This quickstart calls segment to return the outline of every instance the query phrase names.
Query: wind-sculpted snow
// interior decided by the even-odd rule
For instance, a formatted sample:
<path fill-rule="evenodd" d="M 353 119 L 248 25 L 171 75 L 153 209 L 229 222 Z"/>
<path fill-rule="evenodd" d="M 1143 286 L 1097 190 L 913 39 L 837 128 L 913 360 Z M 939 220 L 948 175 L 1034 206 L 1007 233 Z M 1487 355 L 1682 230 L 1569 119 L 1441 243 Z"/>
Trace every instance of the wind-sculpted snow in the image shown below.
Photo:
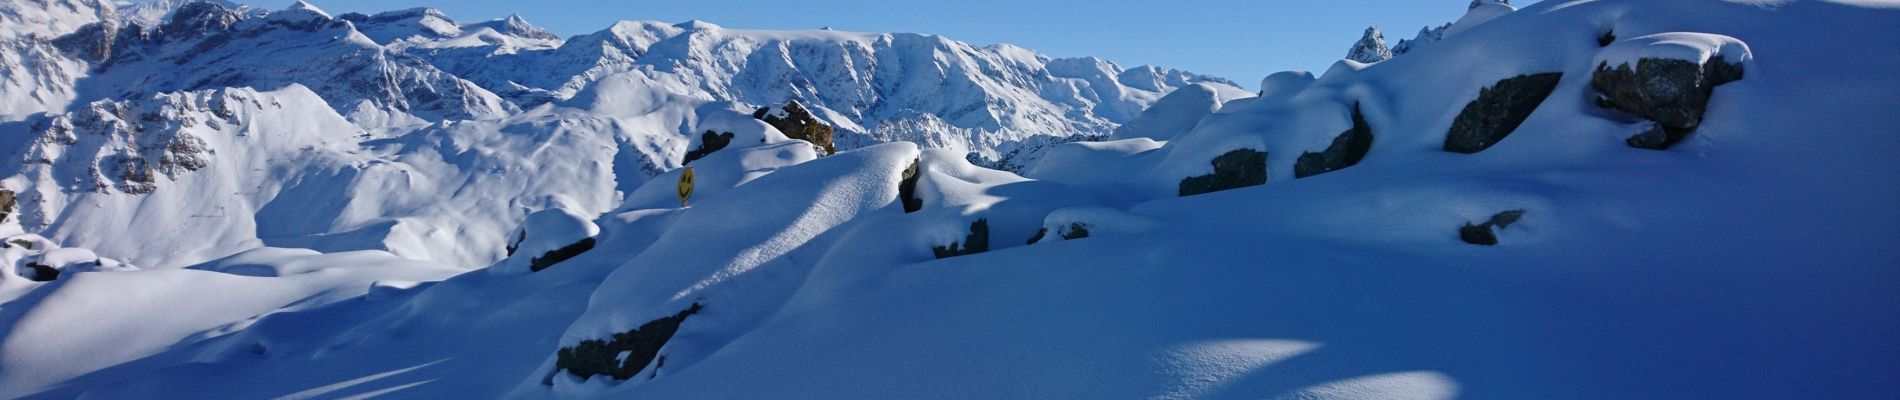
<path fill-rule="evenodd" d="M 1054 145 L 1022 175 L 982 167 L 961 150 L 867 143 L 828 156 L 750 116 L 755 103 L 725 101 L 706 89 L 731 83 L 684 79 L 670 62 L 607 73 L 554 102 L 496 120 L 439 122 L 408 132 L 361 131 L 306 89 L 193 91 L 85 104 L 87 108 L 34 120 L 23 134 L 48 161 L 22 157 L 4 187 L 19 193 L 20 219 L 52 235 L 0 224 L 27 249 L 0 249 L 9 260 L 61 264 L 50 283 L 1 274 L 0 396 L 50 398 L 1415 398 L 1891 398 L 1900 394 L 1888 371 L 1900 368 L 1900 248 L 1899 180 L 1900 118 L 1883 99 L 1900 89 L 1900 53 L 1865 52 L 1865 38 L 1894 36 L 1900 8 L 1833 2 L 1579 0 L 1530 4 L 1374 65 L 1344 60 L 1318 76 L 1296 71 L 1268 75 L 1259 97 L 1229 98 L 1217 88 L 1184 93 L 1147 113 L 1123 136 Z M 1625 140 L 1656 123 L 1600 98 L 1591 76 L 1606 61 L 1734 61 L 1747 74 L 1710 90 L 1694 132 L 1665 149 L 1632 148 Z M 134 226 L 103 221 L 160 222 L 216 204 L 261 204 L 224 228 L 187 229 L 164 236 L 217 241 L 222 233 L 279 247 L 220 253 L 183 270 L 130 258 L 138 267 L 87 269 L 84 256 L 156 251 L 82 234 Z M 124 193 L 98 154 L 137 154 L 159 161 L 186 132 L 218 154 L 197 170 L 154 171 L 149 194 Z M 1461 113 L 1508 108 L 1508 121 L 1474 153 L 1445 149 Z M 695 39 L 751 43 L 724 29 L 692 23 L 647 42 L 641 54 L 666 54 Z M 1500 82 L 1526 75 L 1556 81 L 1541 101 L 1483 100 Z M 360 248 L 359 239 L 402 257 L 493 261 L 462 274 Z M 1343 151 L 1323 174 L 1299 173 L 1301 159 Z M 695 148 L 693 191 L 681 201 L 682 162 Z M 246 202 L 203 201 L 261 183 Z M 917 113 L 930 124 L 960 129 L 958 116 Z M 106 184 L 68 188 L 71 176 L 100 177 Z M 231 116 L 218 118 L 214 99 L 231 99 Z M 1183 180 L 1215 176 L 1184 195 Z M 70 122 L 71 142 L 48 128 Z M 811 40 L 859 34 L 814 31 Z M 86 217 L 133 211 L 151 216 Z"/>

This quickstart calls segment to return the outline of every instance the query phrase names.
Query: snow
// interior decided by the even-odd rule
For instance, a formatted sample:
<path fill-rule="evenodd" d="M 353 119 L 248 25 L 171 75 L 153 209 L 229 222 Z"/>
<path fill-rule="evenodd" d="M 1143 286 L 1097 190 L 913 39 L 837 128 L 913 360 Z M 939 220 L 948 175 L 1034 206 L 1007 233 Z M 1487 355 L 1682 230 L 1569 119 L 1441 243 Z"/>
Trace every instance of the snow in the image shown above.
<path fill-rule="evenodd" d="M 525 222 L 511 235 L 510 246 L 514 255 L 488 270 L 499 273 L 527 273 L 532 260 L 554 251 L 592 237 L 599 233 L 600 228 L 586 217 L 564 208 L 551 208 L 526 214 Z"/>
<path fill-rule="evenodd" d="M 1597 55 L 1595 62 L 1612 68 L 1623 65 L 1632 65 L 1643 59 L 1668 59 L 1688 61 L 1700 65 L 1719 57 L 1723 62 L 1731 64 L 1746 64 L 1754 57 L 1746 44 L 1735 38 L 1718 34 L 1679 32 L 1669 32 L 1650 35 L 1614 42 Z"/>
<path fill-rule="evenodd" d="M 1484 3 L 1474 3 L 1465 15 L 1450 25 L 1445 31 L 1443 35 L 1448 37 L 1461 33 L 1499 17 L 1517 11 L 1517 7 L 1504 3 L 1496 3 L 1486 2 Z"/>
<path fill-rule="evenodd" d="M 1202 119 L 1219 109 L 1230 100 L 1254 96 L 1253 94 L 1228 86 L 1219 86 L 1203 84 L 1197 84 L 1181 88 L 1160 99 L 1130 122 L 1116 129 L 1113 139 L 1123 139 L 1137 137 L 1145 137 L 1157 140 L 1168 140 L 1174 136 L 1189 130 Z"/>
<path fill-rule="evenodd" d="M 97 0 L 17 0 L 0 4 L 0 42 L 33 37 L 49 39 L 78 30 L 81 26 L 114 17 L 117 13 L 114 2 Z"/>
<path fill-rule="evenodd" d="M 0 249 L 15 268 L 0 270 L 0 397 L 67 398 L 1393 398 L 1893 398 L 1900 390 L 1887 372 L 1900 367 L 1900 276 L 1896 204 L 1900 204 L 1900 119 L 1881 101 L 1900 88 L 1900 53 L 1865 52 L 1866 38 L 1894 37 L 1900 8 L 1837 2 L 1579 0 L 1530 4 L 1374 65 L 1344 59 L 1318 77 L 1299 71 L 1270 74 L 1257 97 L 1091 59 L 1050 59 L 1013 46 L 974 47 L 926 35 L 742 31 L 705 24 L 622 24 L 598 37 L 577 37 L 548 52 L 575 51 L 577 67 L 530 86 L 560 95 L 502 116 L 370 127 L 337 111 L 320 91 L 293 82 L 276 88 L 207 88 L 102 100 L 1 131 L 20 151 L 0 167 L 20 209 L 0 230 L 28 244 Z M 1747 77 L 1718 87 L 1698 130 L 1667 151 L 1632 148 L 1623 142 L 1648 124 L 1596 106 L 1589 77 L 1601 62 L 1650 57 L 1709 60 L 1743 61 Z M 850 76 L 872 59 L 880 69 L 943 66 L 944 76 L 898 71 L 899 81 L 849 80 L 779 92 L 897 143 L 869 141 L 827 157 L 750 117 L 760 90 L 814 76 Z M 1475 155 L 1443 151 L 1446 133 L 1464 107 L 1501 79 L 1560 71 L 1558 87 L 1509 137 Z M 649 365 L 627 381 L 557 369 L 563 349 L 628 331 L 697 305 Z M 981 167 L 968 153 L 1003 142 L 984 123 L 1020 120 L 1029 126 L 1126 125 L 1128 135 L 1047 146 L 1020 174 Z M 1214 172 L 1210 159 L 1241 147 L 1267 153 L 1267 184 L 1181 198 L 1181 179 Z M 1374 132 L 1372 148 L 1356 166 L 1295 179 L 1299 155 L 1323 150 L 1351 126 L 1355 109 Z M 696 190 L 687 206 L 676 198 L 684 155 L 707 129 L 735 134 L 729 146 L 692 162 Z M 1489 247 L 1462 243 L 1457 228 L 1510 209 L 1526 212 Z M 132 155 L 181 164 L 203 154 L 202 168 L 156 171 L 150 183 L 124 177 L 118 160 Z M 850 102 L 871 96 L 930 107 L 1001 100 L 966 113 L 873 111 Z M 966 243 L 977 220 L 987 227 L 987 252 L 942 258 L 931 247 Z M 534 272 L 523 261 L 584 238 L 595 247 Z M 64 265 L 60 280 L 30 283 L 18 274 L 28 258 Z M 898 187 L 914 164 L 920 210 L 906 213 Z M 87 255 L 125 258 L 142 267 L 85 269 Z M 1099 97 L 1142 101 L 1075 103 L 1084 87 Z M 1168 95 L 1142 88 L 1158 82 L 1187 89 Z M 1595 41 L 1607 27 L 1622 40 L 1603 48 Z M 1090 235 L 1062 240 L 1079 223 Z M 1058 120 L 1028 118 L 1061 109 Z"/>
<path fill-rule="evenodd" d="M 1270 74 L 1260 82 L 1260 98 L 1283 98 L 1294 95 L 1302 91 L 1313 82 L 1317 80 L 1314 75 L 1306 71 L 1283 71 Z"/>

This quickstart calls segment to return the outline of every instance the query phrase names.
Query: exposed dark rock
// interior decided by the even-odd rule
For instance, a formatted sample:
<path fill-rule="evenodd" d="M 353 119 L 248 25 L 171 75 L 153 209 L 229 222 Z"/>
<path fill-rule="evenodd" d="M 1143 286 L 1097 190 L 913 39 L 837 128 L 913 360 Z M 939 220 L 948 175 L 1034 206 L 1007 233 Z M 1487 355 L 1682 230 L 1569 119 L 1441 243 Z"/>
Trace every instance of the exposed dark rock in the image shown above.
<path fill-rule="evenodd" d="M 1296 161 L 1294 170 L 1296 178 L 1302 178 L 1334 171 L 1352 166 L 1361 161 L 1372 145 L 1373 135 L 1368 124 L 1359 110 L 1359 106 L 1355 103 L 1351 112 L 1353 127 L 1337 136 L 1330 146 L 1322 152 L 1305 152 Z"/>
<path fill-rule="evenodd" d="M 1039 228 L 1037 232 L 1030 238 L 1028 239 L 1027 244 L 1032 244 L 1032 245 L 1037 243 L 1047 236 L 1049 230 L 1045 227 L 1046 228 Z"/>
<path fill-rule="evenodd" d="M 728 146 L 734 138 L 734 134 L 730 132 L 717 133 L 711 130 L 702 133 L 702 141 L 700 148 L 687 152 L 683 158 L 682 165 L 688 164 L 696 160 L 711 154 Z"/>
<path fill-rule="evenodd" d="M 916 187 L 920 178 L 920 164 L 921 160 L 914 160 L 912 164 L 903 171 L 902 179 L 899 184 L 899 198 L 905 213 L 912 213 L 921 210 L 923 201 L 916 194 Z"/>
<path fill-rule="evenodd" d="M 592 249 L 596 243 L 595 238 L 585 238 L 577 242 L 545 253 L 541 257 L 536 257 L 530 260 L 530 268 L 531 272 L 538 272 L 548 267 L 572 258 Z"/>
<path fill-rule="evenodd" d="M 754 118 L 762 120 L 790 138 L 806 141 L 823 149 L 825 155 L 835 154 L 834 135 L 834 128 L 816 118 L 798 102 L 793 100 L 781 108 L 785 112 L 783 117 L 771 112 L 769 108 L 760 108 L 753 113 Z"/>
<path fill-rule="evenodd" d="M 15 192 L 0 187 L 0 221 L 4 221 L 10 217 L 15 210 L 17 201 Z"/>
<path fill-rule="evenodd" d="M 989 230 L 987 224 L 987 219 L 979 219 L 971 224 L 971 231 L 964 241 L 957 243 L 952 243 L 946 246 L 933 246 L 932 250 L 936 258 L 940 259 L 986 252 L 989 248 Z"/>
<path fill-rule="evenodd" d="M 1079 239 L 1089 237 L 1090 233 L 1085 224 L 1079 223 L 1071 223 L 1069 227 L 1061 232 L 1061 237 L 1067 240 Z"/>
<path fill-rule="evenodd" d="M 121 36 L 119 24 L 105 22 L 84 25 L 72 33 L 53 39 L 51 43 L 58 48 L 81 59 L 97 64 L 109 60 L 114 53 L 117 42 Z"/>
<path fill-rule="evenodd" d="M 1685 138 L 1693 131 L 1686 129 L 1671 128 L 1652 122 L 1651 127 L 1643 132 L 1626 139 L 1626 144 L 1632 147 L 1648 149 L 1663 150 Z"/>
<path fill-rule="evenodd" d="M 1212 161 L 1215 172 L 1211 174 L 1187 178 L 1180 182 L 1179 195 L 1186 196 L 1265 184 L 1267 180 L 1266 165 L 1267 153 L 1252 149 L 1237 149 L 1216 157 Z"/>
<path fill-rule="evenodd" d="M 650 321 L 635 329 L 613 335 L 611 339 L 585 340 L 572 347 L 561 348 L 557 352 L 555 373 L 566 372 L 583 379 L 599 375 L 611 376 L 616 380 L 626 380 L 636 375 L 650 363 L 654 361 L 658 353 L 673 336 L 686 318 L 703 310 L 702 304 L 694 303 L 688 308 L 674 315 Z M 622 362 L 621 356 L 622 352 L 627 354 Z"/>
<path fill-rule="evenodd" d="M 130 194 L 148 194 L 156 189 L 156 174 L 148 161 L 144 157 L 136 155 L 122 155 L 117 157 L 116 167 L 118 171 L 117 177 L 119 178 L 116 188 L 122 192 Z"/>
<path fill-rule="evenodd" d="M 510 256 L 514 255 L 521 245 L 526 239 L 527 232 L 524 230 L 518 230 L 515 237 L 505 246 L 506 256 Z"/>
<path fill-rule="evenodd" d="M 230 10 L 216 2 L 190 2 L 180 7 L 172 12 L 172 17 L 159 27 L 159 31 L 162 36 L 173 38 L 195 38 L 227 30 L 242 18 L 236 11 Z"/>
<path fill-rule="evenodd" d="M 1718 57 L 1700 65 L 1686 60 L 1646 58 L 1638 60 L 1634 68 L 1627 64 L 1612 67 L 1605 63 L 1598 66 L 1592 77 L 1592 86 L 1602 94 L 1596 103 L 1656 122 L 1659 126 L 1628 140 L 1632 146 L 1656 149 L 1664 149 L 1683 139 L 1700 125 L 1715 86 L 1742 79 L 1743 69 L 1741 65 L 1727 63 Z"/>
<path fill-rule="evenodd" d="M 1597 36 L 1597 42 L 1600 47 L 1606 47 L 1617 40 L 1613 31 L 1609 30 L 1606 30 Z"/>
<path fill-rule="evenodd" d="M 1475 224 L 1467 223 L 1459 229 L 1461 239 L 1467 243 L 1481 245 L 1497 245 L 1499 241 L 1493 228 L 1503 229 L 1520 220 L 1526 211 L 1521 209 L 1501 212 L 1495 215 L 1483 224 Z"/>
<path fill-rule="evenodd" d="M 55 280 L 59 278 L 61 271 L 50 266 L 37 263 L 29 263 L 24 266 L 31 272 L 24 277 L 33 281 L 46 282 Z"/>
<path fill-rule="evenodd" d="M 1500 141 L 1521 125 L 1556 88 L 1563 75 L 1559 72 L 1551 72 L 1516 76 L 1500 81 L 1491 87 L 1482 89 L 1477 99 L 1467 105 L 1454 121 L 1446 138 L 1444 149 L 1453 152 L 1470 154 L 1484 150 Z"/>

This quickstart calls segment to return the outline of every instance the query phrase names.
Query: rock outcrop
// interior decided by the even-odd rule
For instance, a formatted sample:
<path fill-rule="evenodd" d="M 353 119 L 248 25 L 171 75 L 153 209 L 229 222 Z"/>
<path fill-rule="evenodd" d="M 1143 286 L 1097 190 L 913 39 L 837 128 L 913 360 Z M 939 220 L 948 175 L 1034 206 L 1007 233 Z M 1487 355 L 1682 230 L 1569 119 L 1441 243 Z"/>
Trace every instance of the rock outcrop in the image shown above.
<path fill-rule="evenodd" d="M 1530 115 L 1555 89 L 1562 76 L 1560 72 L 1521 75 L 1503 80 L 1490 87 L 1482 89 L 1478 98 L 1467 105 L 1455 119 L 1447 136 L 1444 147 L 1446 151 L 1469 154 L 1485 150 L 1515 131 Z"/>
<path fill-rule="evenodd" d="M 674 315 L 650 321 L 635 329 L 615 334 L 609 339 L 585 340 L 571 347 L 565 347 L 558 350 L 556 356 L 555 373 L 565 372 L 584 379 L 599 375 L 604 375 L 623 381 L 636 376 L 658 357 L 659 352 L 675 334 L 685 319 L 705 309 L 699 302 Z"/>
<path fill-rule="evenodd" d="M 1715 88 L 1743 78 L 1745 61 L 1753 57 L 1746 45 L 1732 37 L 1702 33 L 1673 32 L 1645 36 L 1611 43 L 1600 54 L 1591 82 L 1593 88 L 1599 92 L 1598 106 L 1618 110 L 1654 122 L 1650 129 L 1625 141 L 1633 148 L 1665 149 L 1682 140 L 1700 126 Z"/>
<path fill-rule="evenodd" d="M 835 154 L 834 128 L 813 116 L 813 114 L 794 99 L 782 107 L 779 112 L 774 112 L 769 108 L 759 108 L 754 112 L 753 117 L 761 120 L 772 126 L 791 139 L 804 140 L 823 150 L 824 155 Z"/>
<path fill-rule="evenodd" d="M 1328 148 L 1320 152 L 1305 152 L 1295 161 L 1295 178 L 1303 178 L 1334 171 L 1356 165 L 1369 151 L 1374 138 L 1371 129 L 1355 103 L 1351 111 L 1352 128 L 1336 136 Z"/>
<path fill-rule="evenodd" d="M 685 154 L 683 159 L 681 165 L 689 164 L 694 161 L 709 155 L 728 146 L 734 138 L 734 134 L 730 132 L 717 133 L 713 131 L 709 130 L 702 134 L 700 147 L 690 151 Z"/>
<path fill-rule="evenodd" d="M 912 162 L 902 173 L 902 178 L 899 183 L 899 200 L 905 213 L 913 213 L 921 210 L 923 204 L 922 199 L 918 197 L 916 191 L 921 175 L 921 159 Z"/>
<path fill-rule="evenodd" d="M 530 272 L 538 272 L 549 267 L 572 258 L 594 248 L 596 242 L 595 239 L 590 237 L 581 240 L 574 243 L 545 253 L 541 256 L 530 259 Z"/>
<path fill-rule="evenodd" d="M 1186 178 L 1180 183 L 1179 196 L 1188 196 L 1244 187 L 1260 185 L 1267 183 L 1266 163 L 1267 153 L 1251 149 L 1237 149 L 1216 157 L 1211 162 L 1215 171 L 1211 174 Z"/>
<path fill-rule="evenodd" d="M 1382 32 L 1376 27 L 1368 27 L 1359 41 L 1350 49 L 1346 59 L 1363 63 L 1375 63 L 1391 59 L 1394 55 L 1387 45 Z"/>

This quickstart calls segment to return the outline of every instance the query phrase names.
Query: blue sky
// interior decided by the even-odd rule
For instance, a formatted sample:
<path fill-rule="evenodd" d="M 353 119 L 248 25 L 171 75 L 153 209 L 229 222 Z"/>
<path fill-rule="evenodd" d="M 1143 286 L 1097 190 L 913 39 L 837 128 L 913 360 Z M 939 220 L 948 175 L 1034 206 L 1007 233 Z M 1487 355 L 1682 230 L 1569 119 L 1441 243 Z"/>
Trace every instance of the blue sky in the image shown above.
<path fill-rule="evenodd" d="M 331 13 L 384 11 L 423 6 L 436 7 L 462 22 L 499 18 L 514 12 L 563 36 L 598 31 L 621 19 L 646 19 L 676 22 L 697 19 L 732 28 L 777 29 L 814 29 L 828 26 L 840 30 L 866 32 L 914 32 L 936 34 L 976 44 L 1012 43 L 1058 57 L 1097 56 L 1128 66 L 1151 64 L 1227 77 L 1251 88 L 1267 73 L 1297 68 L 1319 73 L 1342 57 L 1367 26 L 1381 26 L 1390 42 L 1412 37 L 1419 28 L 1451 22 L 1462 15 L 1469 0 L 1107 0 L 1085 1 L 1037 0 L 967 0 L 952 2 L 912 2 L 859 0 L 744 1 L 730 0 L 543 0 L 530 2 L 491 0 L 308 0 Z M 1536 1 L 1517 0 L 1519 7 Z M 284 5 L 262 3 L 274 9 Z"/>

